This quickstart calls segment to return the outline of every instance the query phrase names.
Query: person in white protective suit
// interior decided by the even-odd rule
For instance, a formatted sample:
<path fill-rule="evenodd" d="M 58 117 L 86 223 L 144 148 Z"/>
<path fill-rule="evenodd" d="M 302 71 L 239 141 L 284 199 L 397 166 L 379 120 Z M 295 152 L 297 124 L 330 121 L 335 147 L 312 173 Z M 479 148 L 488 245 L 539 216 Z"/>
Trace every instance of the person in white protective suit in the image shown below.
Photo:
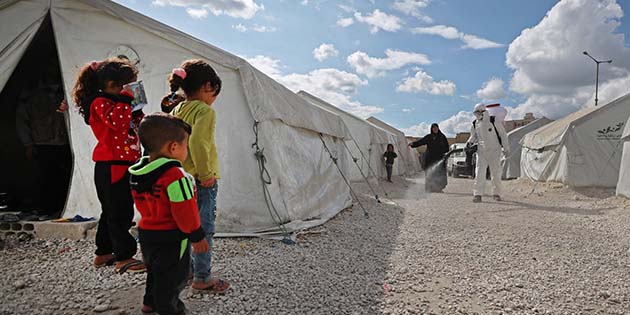
<path fill-rule="evenodd" d="M 502 173 L 501 160 L 501 153 L 502 149 L 505 156 L 509 156 L 509 148 L 507 140 L 507 134 L 502 122 L 498 121 L 495 122 L 495 117 L 490 115 L 483 104 L 477 104 L 474 109 L 475 120 L 471 130 L 471 136 L 466 145 L 470 148 L 477 144 L 476 173 L 473 190 L 474 197 L 473 202 L 477 203 L 482 201 L 482 196 L 485 192 L 486 180 L 486 171 L 489 165 L 492 181 L 492 192 L 494 200 L 501 201 L 501 177 Z"/>

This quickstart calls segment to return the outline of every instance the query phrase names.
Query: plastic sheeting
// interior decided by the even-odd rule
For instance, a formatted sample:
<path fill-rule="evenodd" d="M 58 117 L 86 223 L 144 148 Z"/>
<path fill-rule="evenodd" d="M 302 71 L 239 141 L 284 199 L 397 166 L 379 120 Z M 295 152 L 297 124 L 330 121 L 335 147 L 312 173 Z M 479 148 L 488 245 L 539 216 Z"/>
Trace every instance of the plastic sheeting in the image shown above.
<path fill-rule="evenodd" d="M 522 148 L 520 142 L 525 135 L 551 122 L 550 119 L 543 117 L 517 129 L 513 130 L 507 134 L 511 157 L 503 161 L 503 179 L 512 179 L 519 178 L 521 175 L 520 168 Z"/>
<path fill-rule="evenodd" d="M 622 159 L 621 160 L 619 177 L 616 190 L 616 194 L 620 196 L 624 196 L 630 198 L 630 116 L 627 122 L 622 135 L 623 147 Z"/>
<path fill-rule="evenodd" d="M 78 69 L 87 62 L 108 57 L 120 47 L 131 48 L 138 56 L 139 80 L 143 79 L 149 104 L 144 113 L 159 112 L 159 102 L 167 90 L 167 75 L 185 59 L 200 58 L 210 62 L 222 79 L 224 88 L 213 106 L 217 113 L 216 139 L 223 176 L 219 183 L 217 232 L 232 235 L 256 235 L 278 232 L 278 224 L 272 220 L 264 200 L 262 184 L 252 145 L 254 139 L 253 122 L 259 121 L 259 142 L 265 153 L 272 182 L 270 188 L 272 199 L 289 230 L 297 230 L 323 223 L 351 203 L 349 191 L 328 154 L 324 154 L 320 133 L 337 156 L 343 156 L 342 139 L 351 137 L 343 121 L 335 114 L 312 105 L 255 69 L 242 59 L 110 1 L 83 0 L 1 1 L 0 10 L 3 58 L 0 64 L 3 76 L 14 68 L 36 29 L 37 21 L 50 11 L 66 92 L 71 91 Z M 92 150 L 95 145 L 95 138 L 76 111 L 70 110 L 69 115 L 70 139 L 74 157 L 73 175 L 64 216 L 79 214 L 86 217 L 99 216 L 100 208 L 93 182 Z M 5 40 L 9 37 L 8 33 L 20 40 Z"/>
<path fill-rule="evenodd" d="M 39 1 L 0 1 L 0 88 L 4 86 L 14 70 L 28 46 L 37 32 L 48 11 L 47 2 Z"/>
<path fill-rule="evenodd" d="M 564 118 L 548 124 L 527 134 L 522 141 L 523 150 L 521 160 L 521 170 L 522 174 L 534 180 L 559 182 L 576 187 L 615 187 L 618 181 L 623 145 L 621 138 L 624 126 L 630 114 L 630 93 L 602 106 L 580 110 Z"/>
<path fill-rule="evenodd" d="M 352 138 L 347 140 L 346 143 L 351 153 L 347 155 L 350 167 L 349 172 L 351 180 L 356 181 L 364 181 L 363 176 L 370 177 L 377 176 L 385 178 L 383 158 L 382 155 L 386 150 L 386 146 L 395 135 L 367 121 L 342 110 L 339 108 L 319 98 L 304 91 L 297 92 L 297 94 L 313 104 L 322 108 L 330 111 L 340 116 L 348 128 Z M 352 160 L 353 157 L 357 159 L 358 168 Z M 373 150 L 376 154 L 370 154 Z M 376 173 L 372 174 L 371 170 Z M 397 172 L 393 175 L 398 175 Z"/>

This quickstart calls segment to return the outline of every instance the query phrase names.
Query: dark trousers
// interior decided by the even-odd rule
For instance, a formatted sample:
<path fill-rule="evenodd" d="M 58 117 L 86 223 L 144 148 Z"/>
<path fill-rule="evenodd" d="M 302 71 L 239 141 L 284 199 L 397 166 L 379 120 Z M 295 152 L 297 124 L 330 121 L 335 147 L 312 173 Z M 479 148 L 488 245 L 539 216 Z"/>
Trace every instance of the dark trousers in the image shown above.
<path fill-rule="evenodd" d="M 392 172 L 393 168 L 393 164 L 386 164 L 387 178 L 388 181 L 391 181 Z"/>
<path fill-rule="evenodd" d="M 69 145 L 35 145 L 35 158 L 40 174 L 39 180 L 40 190 L 40 206 L 44 214 L 58 216 L 63 210 L 66 203 L 72 167 L 72 157 Z"/>
<path fill-rule="evenodd" d="M 94 174 L 97 193 L 102 209 L 97 231 L 96 236 L 96 255 L 114 254 L 117 262 L 132 258 L 136 254 L 137 248 L 137 244 L 135 240 L 129 232 L 132 225 L 134 213 L 133 202 L 130 187 L 128 171 L 122 179 L 112 183 L 111 168 L 112 164 L 109 162 L 97 162 L 95 166 L 95 170 Z"/>
<path fill-rule="evenodd" d="M 184 235 L 179 231 L 156 231 L 140 230 L 139 236 L 142 252 L 147 270 L 147 277 L 145 293 L 143 301 L 144 305 L 151 307 L 161 315 L 176 315 L 185 314 L 185 305 L 178 297 L 185 286 L 190 268 L 190 245 Z"/>

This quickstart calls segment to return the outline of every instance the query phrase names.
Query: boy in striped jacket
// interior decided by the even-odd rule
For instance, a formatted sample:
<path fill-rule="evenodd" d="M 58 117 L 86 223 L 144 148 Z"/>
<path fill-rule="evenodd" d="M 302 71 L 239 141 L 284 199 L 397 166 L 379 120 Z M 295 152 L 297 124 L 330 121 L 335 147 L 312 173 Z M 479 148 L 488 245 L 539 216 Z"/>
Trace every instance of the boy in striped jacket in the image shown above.
<path fill-rule="evenodd" d="M 185 307 L 179 296 L 186 282 L 190 268 L 190 245 L 195 253 L 209 252 L 209 245 L 202 230 L 196 200 L 196 191 L 194 178 L 183 170 L 182 165 L 188 154 L 188 138 L 191 132 L 191 127 L 179 118 L 166 114 L 159 113 L 144 117 L 138 131 L 141 143 L 148 154 L 129 169 L 131 175 L 130 180 L 134 202 L 141 215 L 139 226 L 139 239 L 148 274 L 142 310 L 143 314 L 185 314 Z"/>

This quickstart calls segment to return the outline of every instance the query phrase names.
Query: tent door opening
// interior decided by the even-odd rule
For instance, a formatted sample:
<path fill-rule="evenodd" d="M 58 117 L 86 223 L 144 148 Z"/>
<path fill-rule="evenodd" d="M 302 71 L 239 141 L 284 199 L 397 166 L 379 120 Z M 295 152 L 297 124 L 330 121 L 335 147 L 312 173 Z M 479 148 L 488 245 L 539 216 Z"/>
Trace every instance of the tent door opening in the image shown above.
<path fill-rule="evenodd" d="M 60 108 L 61 102 L 64 98 L 63 81 L 61 74 L 58 54 L 50 14 L 43 21 L 38 31 L 5 85 L 0 94 L 0 157 L 0 209 L 12 211 L 22 211 L 40 215 L 58 217 L 63 211 L 67 198 L 73 162 L 69 141 L 67 123 L 67 113 Z"/>

